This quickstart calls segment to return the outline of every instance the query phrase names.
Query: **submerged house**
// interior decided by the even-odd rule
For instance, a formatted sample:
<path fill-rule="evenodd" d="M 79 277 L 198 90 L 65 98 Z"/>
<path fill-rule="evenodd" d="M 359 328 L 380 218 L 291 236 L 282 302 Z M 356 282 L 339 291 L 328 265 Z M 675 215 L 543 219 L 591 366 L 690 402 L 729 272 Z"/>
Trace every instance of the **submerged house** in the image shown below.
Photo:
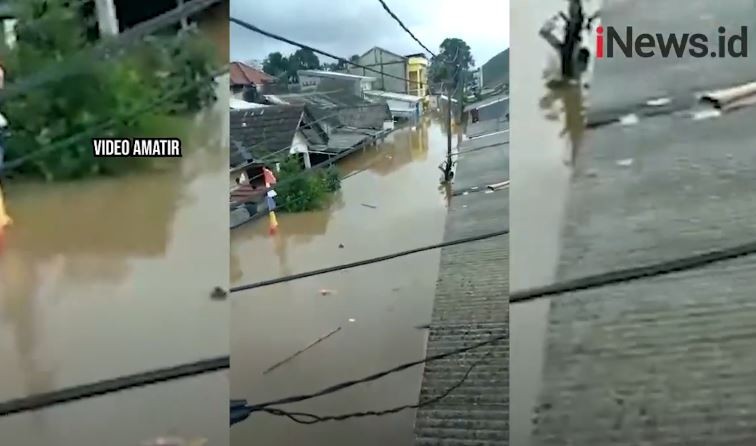
<path fill-rule="evenodd" d="M 387 104 L 394 120 L 406 120 L 417 121 L 424 111 L 425 107 L 423 97 L 404 94 L 381 91 L 373 90 L 375 91 L 366 91 L 363 95 L 372 102 Z"/>
<path fill-rule="evenodd" d="M 383 103 L 373 103 L 344 90 L 309 92 L 308 93 L 276 95 L 266 95 L 266 99 L 272 103 L 297 105 L 306 106 L 311 113 L 320 128 L 324 130 L 327 136 L 327 140 L 324 146 L 318 148 L 318 154 L 327 154 L 331 156 L 339 156 L 382 138 L 393 128 L 393 120 L 387 104 Z"/>
<path fill-rule="evenodd" d="M 263 167 L 275 168 L 276 164 L 293 155 L 298 157 L 305 168 L 328 159 L 327 153 L 318 155 L 317 150 L 325 146 L 327 136 L 314 120 L 306 107 L 299 105 L 279 105 L 248 109 L 230 110 L 230 200 L 233 214 L 235 208 L 243 207 L 248 217 L 255 214 L 263 203 L 266 190 L 263 177 Z"/>

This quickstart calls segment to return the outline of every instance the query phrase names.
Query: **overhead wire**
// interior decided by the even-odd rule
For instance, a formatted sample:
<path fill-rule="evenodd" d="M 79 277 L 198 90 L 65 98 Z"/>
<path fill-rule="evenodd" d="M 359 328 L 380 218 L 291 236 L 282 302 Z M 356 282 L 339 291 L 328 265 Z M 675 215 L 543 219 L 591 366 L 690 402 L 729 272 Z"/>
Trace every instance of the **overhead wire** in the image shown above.
<path fill-rule="evenodd" d="M 450 240 L 439 243 L 411 249 L 371 258 L 349 263 L 340 264 L 338 265 L 280 277 L 276 278 L 233 287 L 228 292 L 235 293 L 272 285 L 288 282 L 305 278 L 339 271 L 382 262 L 418 253 L 457 245 L 470 243 L 507 235 L 510 231 L 507 229 L 477 235 Z"/>
<path fill-rule="evenodd" d="M 488 339 L 438 354 L 427 356 L 421 359 L 401 364 L 392 368 L 379 372 L 371 374 L 362 378 L 343 382 L 312 393 L 297 395 L 260 403 L 244 405 L 244 409 L 247 415 L 267 409 L 276 406 L 296 403 L 320 397 L 344 390 L 348 388 L 378 380 L 386 376 L 400 372 L 409 369 L 418 365 L 437 361 L 461 354 L 503 341 L 508 339 L 508 334 L 501 334 L 497 335 L 491 335 Z"/>
<path fill-rule="evenodd" d="M 328 415 L 326 416 L 303 412 L 294 412 L 288 411 L 278 408 L 263 408 L 261 411 L 272 415 L 285 417 L 299 424 L 313 424 L 330 421 L 343 421 L 348 419 L 370 417 L 379 417 L 393 414 L 401 412 L 405 410 L 414 409 L 430 406 L 444 399 L 450 395 L 464 384 L 473 370 L 478 366 L 490 359 L 494 350 L 490 348 L 484 356 L 473 362 L 466 370 L 462 377 L 441 393 L 431 398 L 423 399 L 417 403 L 402 405 L 387 409 L 379 410 L 360 411 L 337 415 Z"/>
<path fill-rule="evenodd" d="M 349 65 L 382 75 L 382 76 L 399 80 L 414 84 L 422 84 L 424 82 L 412 80 L 406 78 L 381 71 L 368 66 L 353 62 L 347 59 L 310 46 L 262 29 L 246 21 L 232 17 L 229 17 L 230 22 L 249 30 L 257 33 L 302 49 L 308 50 L 314 53 L 322 55 Z"/>
<path fill-rule="evenodd" d="M 385 11 L 399 24 L 402 29 L 426 51 L 433 57 L 436 57 L 436 54 L 420 41 L 410 30 L 402 21 L 389 7 L 384 0 L 378 0 Z"/>

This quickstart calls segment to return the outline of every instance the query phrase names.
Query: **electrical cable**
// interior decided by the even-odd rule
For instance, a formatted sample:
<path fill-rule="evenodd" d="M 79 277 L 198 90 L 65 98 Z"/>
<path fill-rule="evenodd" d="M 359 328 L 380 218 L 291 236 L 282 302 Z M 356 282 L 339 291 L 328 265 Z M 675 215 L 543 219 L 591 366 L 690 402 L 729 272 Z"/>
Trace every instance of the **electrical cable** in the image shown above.
<path fill-rule="evenodd" d="M 417 43 L 433 57 L 438 57 L 426 46 L 406 27 L 402 21 L 387 5 L 384 0 L 378 0 L 385 11 L 399 24 L 402 29 L 412 37 Z"/>
<path fill-rule="evenodd" d="M 394 253 L 377 257 L 315 270 L 280 277 L 239 286 L 233 287 L 228 291 L 231 293 L 245 291 L 300 279 L 353 268 L 386 261 L 405 256 L 426 251 L 457 245 L 469 243 L 507 235 L 510 231 L 506 229 L 468 237 L 451 240 L 435 244 Z"/>
<path fill-rule="evenodd" d="M 7 401 L 0 403 L 0 417 L 3 417 L 24 412 L 33 411 L 122 391 L 185 378 L 221 371 L 230 367 L 230 356 L 222 356 L 185 364 L 148 371 L 101 381 L 89 384 L 74 386 L 50 392 L 42 393 Z"/>
<path fill-rule="evenodd" d="M 54 63 L 34 74 L 9 84 L 0 93 L 0 102 L 4 101 L 34 89 L 49 82 L 56 81 L 86 70 L 91 65 L 91 61 L 107 58 L 117 52 L 126 48 L 147 36 L 168 26 L 178 23 L 183 19 L 205 10 L 222 0 L 195 0 L 194 2 L 181 5 L 172 10 L 143 22 L 119 34 L 116 38 L 102 40 L 96 45 L 87 47 L 60 63 Z"/>
<path fill-rule="evenodd" d="M 405 78 L 380 71 L 367 66 L 356 63 L 349 60 L 301 43 L 292 40 L 264 30 L 254 25 L 242 20 L 233 17 L 229 17 L 230 22 L 234 23 L 246 29 L 282 42 L 310 51 L 359 68 L 379 74 L 385 77 L 396 79 L 415 84 L 424 84 L 420 81 L 415 81 Z"/>
<path fill-rule="evenodd" d="M 265 411 L 273 406 L 278 406 L 300 402 L 334 393 L 357 385 L 375 381 L 389 375 L 403 371 L 421 364 L 433 362 L 500 342 L 508 339 L 509 334 L 503 334 L 499 335 L 493 335 L 484 341 L 482 341 L 439 354 L 428 356 L 419 360 L 411 361 L 383 371 L 369 375 L 363 378 L 343 382 L 323 389 L 317 392 L 287 397 L 272 401 L 244 406 L 244 412 L 248 416 L 255 412 Z"/>
<path fill-rule="evenodd" d="M 485 355 L 477 360 L 469 366 L 462 377 L 440 394 L 434 397 L 419 401 L 418 403 L 398 406 L 388 409 L 356 412 L 338 415 L 324 416 L 302 412 L 291 412 L 276 408 L 265 408 L 260 411 L 273 415 L 286 417 L 297 423 L 306 425 L 329 421 L 341 421 L 354 418 L 377 417 L 393 414 L 410 409 L 416 409 L 432 405 L 444 399 L 465 383 L 471 373 L 477 366 L 482 364 L 490 358 L 494 350 L 490 349 Z"/>
<path fill-rule="evenodd" d="M 628 268 L 571 279 L 554 284 L 511 293 L 509 299 L 510 303 L 516 303 L 530 301 L 546 297 L 620 284 L 628 282 L 668 275 L 674 273 L 697 269 L 718 263 L 752 255 L 756 255 L 756 240 L 736 246 L 714 250 L 703 253 L 642 266 Z"/>

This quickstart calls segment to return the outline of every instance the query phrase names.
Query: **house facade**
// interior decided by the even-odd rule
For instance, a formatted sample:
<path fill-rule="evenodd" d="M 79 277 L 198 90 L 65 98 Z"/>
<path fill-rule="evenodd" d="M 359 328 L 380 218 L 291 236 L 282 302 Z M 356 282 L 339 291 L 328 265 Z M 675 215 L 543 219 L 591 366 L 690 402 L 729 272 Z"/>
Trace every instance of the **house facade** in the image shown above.
<path fill-rule="evenodd" d="M 357 96 L 361 96 L 364 91 L 372 90 L 376 79 L 375 77 L 355 75 L 351 74 L 317 70 L 298 70 L 298 74 L 300 90 L 303 93 L 317 91 L 322 91 L 324 87 L 339 89 L 345 89 Z"/>
<path fill-rule="evenodd" d="M 424 98 L 428 95 L 428 72 L 429 62 L 425 55 L 421 53 L 406 56 L 407 58 L 407 75 L 408 83 L 407 90 L 409 95 Z"/>
<path fill-rule="evenodd" d="M 249 102 L 254 102 L 259 99 L 264 92 L 266 87 L 276 81 L 275 78 L 260 70 L 241 62 L 236 61 L 230 63 L 229 72 L 229 84 L 233 98 L 240 99 Z"/>
<path fill-rule="evenodd" d="M 408 58 L 378 47 L 374 47 L 362 55 L 357 62 L 358 64 L 378 71 L 378 73 L 358 67 L 351 66 L 348 71 L 351 74 L 376 78 L 373 89 L 405 94 L 409 93 L 406 80 L 408 71 Z"/>

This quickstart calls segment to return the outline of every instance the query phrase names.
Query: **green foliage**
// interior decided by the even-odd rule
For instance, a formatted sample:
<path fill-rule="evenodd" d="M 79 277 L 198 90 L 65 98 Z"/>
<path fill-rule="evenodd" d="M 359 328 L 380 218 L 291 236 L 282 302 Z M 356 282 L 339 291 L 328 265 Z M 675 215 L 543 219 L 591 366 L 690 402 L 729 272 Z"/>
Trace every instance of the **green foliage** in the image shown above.
<path fill-rule="evenodd" d="M 173 35 L 150 38 L 126 50 L 117 50 L 107 57 L 82 62 L 75 73 L 43 84 L 2 104 L 2 112 L 8 119 L 11 132 L 6 151 L 6 161 L 34 154 L 30 161 L 21 165 L 15 174 L 49 180 L 70 180 L 94 175 L 115 174 L 149 166 L 144 159 L 93 158 L 91 137 L 173 136 L 157 133 L 156 124 L 163 123 L 169 115 L 198 110 L 214 99 L 214 86 L 208 75 L 212 69 L 212 48 L 194 30 Z M 4 48 L 2 58 L 8 84 L 56 67 L 59 63 L 68 64 L 69 59 L 91 44 L 87 40 L 87 21 L 64 0 L 12 0 L 19 12 L 16 44 L 12 49 Z M 160 100 L 184 86 L 186 91 L 173 95 L 170 101 Z M 70 142 L 61 146 L 61 140 Z"/>
<path fill-rule="evenodd" d="M 318 175 L 320 176 L 320 180 L 323 184 L 327 192 L 332 193 L 337 191 L 341 189 L 341 178 L 338 169 L 332 165 L 324 169 L 318 171 Z"/>
<path fill-rule="evenodd" d="M 303 49 L 299 49 L 288 57 L 283 56 L 280 52 L 276 52 L 270 53 L 263 63 L 263 71 L 273 76 L 279 77 L 286 74 L 290 82 L 298 82 L 297 70 L 320 69 L 328 64 L 322 66 L 316 54 L 310 50 Z"/>
<path fill-rule="evenodd" d="M 275 189 L 277 193 L 276 201 L 279 208 L 288 212 L 301 212 L 321 209 L 328 203 L 328 194 L 339 190 L 341 186 L 339 173 L 335 167 L 331 167 L 313 172 L 305 173 L 301 162 L 298 157 L 290 157 L 281 164 L 278 176 L 279 184 Z"/>
<path fill-rule="evenodd" d="M 429 75 L 431 82 L 435 83 L 448 82 L 453 81 L 454 71 L 453 66 L 457 65 L 460 66 L 463 73 L 473 67 L 475 63 L 469 46 L 464 40 L 457 38 L 447 38 L 440 44 L 440 50 L 436 57 L 432 61 L 429 70 Z"/>
<path fill-rule="evenodd" d="M 270 53 L 263 63 L 263 71 L 273 76 L 278 76 L 282 74 L 287 72 L 289 65 L 288 58 L 284 56 L 279 52 Z"/>

